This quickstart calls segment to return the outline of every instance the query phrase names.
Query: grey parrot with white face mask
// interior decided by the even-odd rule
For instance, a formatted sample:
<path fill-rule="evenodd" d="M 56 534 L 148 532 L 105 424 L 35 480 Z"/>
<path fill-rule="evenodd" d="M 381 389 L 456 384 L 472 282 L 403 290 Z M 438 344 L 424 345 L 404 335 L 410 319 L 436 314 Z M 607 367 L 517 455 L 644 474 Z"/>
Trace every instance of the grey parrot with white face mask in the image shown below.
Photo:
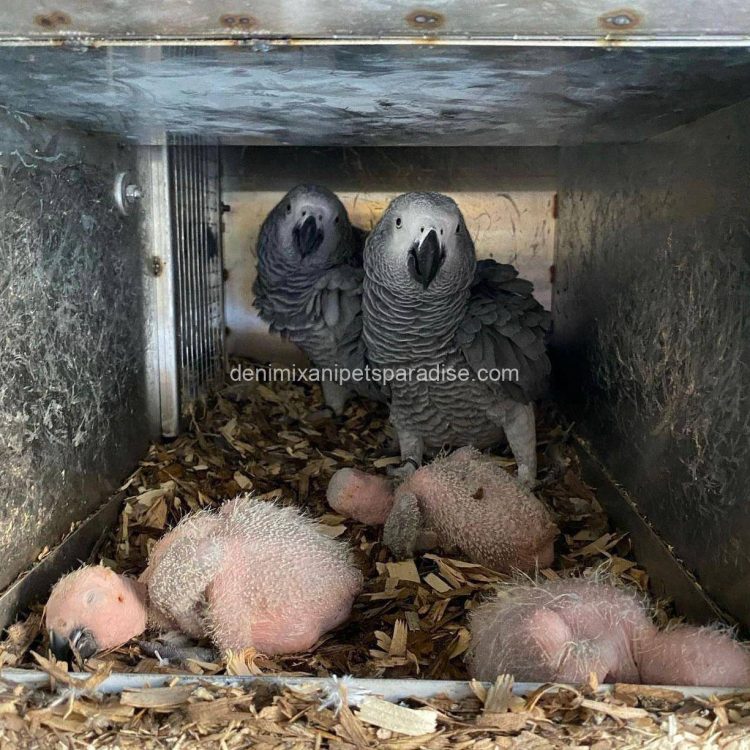
<path fill-rule="evenodd" d="M 336 195 L 324 187 L 315 185 L 299 185 L 287 193 L 266 218 L 260 232 L 257 248 L 257 277 L 254 285 L 255 305 L 263 319 L 270 324 L 271 330 L 280 333 L 301 348 L 317 368 L 345 368 L 352 371 L 363 367 L 364 357 L 361 336 L 361 317 L 362 251 L 364 232 L 352 227 L 345 208 Z M 321 383 L 326 403 L 337 415 L 341 413 L 352 389 L 369 398 L 380 398 L 380 391 L 374 384 L 351 382 L 351 389 L 329 379 Z"/>
<path fill-rule="evenodd" d="M 403 463 L 394 473 L 406 477 L 422 463 L 424 452 L 447 445 L 486 448 L 507 440 L 517 462 L 519 480 L 530 485 L 536 478 L 536 440 L 533 401 L 543 393 L 550 370 L 544 339 L 550 325 L 550 314 L 532 297 L 533 284 L 520 278 L 513 267 L 490 260 L 476 261 L 475 248 L 459 208 L 453 200 L 438 193 L 409 193 L 395 198 L 367 239 L 364 253 L 363 336 L 370 364 L 379 370 L 423 371 L 441 365 L 457 374 L 455 381 L 447 377 L 435 382 L 402 375 L 389 381 L 390 417 L 398 435 Z M 491 370 L 517 369 L 518 379 L 488 379 Z M 466 382 L 459 381 L 461 371 Z"/>

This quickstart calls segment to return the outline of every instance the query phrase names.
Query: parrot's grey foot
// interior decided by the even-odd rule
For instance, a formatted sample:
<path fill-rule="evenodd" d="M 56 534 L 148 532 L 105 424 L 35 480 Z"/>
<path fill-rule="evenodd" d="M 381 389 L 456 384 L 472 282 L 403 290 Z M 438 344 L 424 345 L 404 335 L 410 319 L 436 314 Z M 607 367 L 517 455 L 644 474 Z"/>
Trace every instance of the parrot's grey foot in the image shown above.
<path fill-rule="evenodd" d="M 523 485 L 529 489 L 535 482 L 537 470 L 536 441 L 536 429 L 533 405 L 514 402 L 506 408 L 502 425 L 507 437 L 508 443 L 516 461 L 518 468 L 517 479 Z"/>
<path fill-rule="evenodd" d="M 348 389 L 335 382 L 329 381 L 323 381 L 321 384 L 325 403 L 333 412 L 335 416 L 342 416 L 346 403 L 351 393 Z"/>
<path fill-rule="evenodd" d="M 387 435 L 385 446 L 385 451 L 390 454 L 400 452 L 400 447 L 398 437 L 394 435 Z"/>
<path fill-rule="evenodd" d="M 517 479 L 520 484 L 529 490 L 533 490 L 537 483 L 535 477 L 532 473 L 531 467 L 523 464 L 518 465 Z"/>
<path fill-rule="evenodd" d="M 400 449 L 402 462 L 400 466 L 396 467 L 388 467 L 387 472 L 391 477 L 404 481 L 410 477 L 421 466 L 424 452 L 424 444 L 422 438 L 416 435 L 406 432 L 398 431 L 398 438 Z"/>
<path fill-rule="evenodd" d="M 151 657 L 162 661 L 182 663 L 191 660 L 211 663 L 216 661 L 219 657 L 219 653 L 212 649 L 195 646 L 179 645 L 158 640 L 153 641 L 139 640 L 138 644 L 142 652 Z"/>
<path fill-rule="evenodd" d="M 383 541 L 397 559 L 408 559 L 413 557 L 423 530 L 423 521 L 417 498 L 413 493 L 408 492 L 397 493 L 393 508 L 384 526 Z"/>
<path fill-rule="evenodd" d="M 387 467 L 387 474 L 399 482 L 405 481 L 414 474 L 417 468 L 416 463 L 411 460 L 408 460 L 398 466 L 391 466 Z"/>

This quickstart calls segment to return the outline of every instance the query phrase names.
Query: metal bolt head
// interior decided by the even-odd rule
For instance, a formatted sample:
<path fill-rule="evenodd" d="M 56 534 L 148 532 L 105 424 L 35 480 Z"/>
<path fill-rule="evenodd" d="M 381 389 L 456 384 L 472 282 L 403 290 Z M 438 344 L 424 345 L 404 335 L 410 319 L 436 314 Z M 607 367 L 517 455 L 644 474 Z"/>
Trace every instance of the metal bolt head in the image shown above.
<path fill-rule="evenodd" d="M 614 16 L 610 16 L 606 18 L 607 23 L 613 26 L 627 26 L 632 25 L 633 21 L 629 16 L 625 15 L 618 15 Z"/>
<path fill-rule="evenodd" d="M 125 187 L 125 196 L 127 200 L 131 203 L 141 199 L 143 194 L 141 188 L 136 184 L 130 184 Z"/>
<path fill-rule="evenodd" d="M 599 17 L 599 23 L 602 28 L 615 31 L 629 31 L 638 26 L 641 22 L 642 18 L 635 10 L 627 8 L 623 8 L 614 10 Z"/>
<path fill-rule="evenodd" d="M 426 9 L 418 9 L 406 16 L 406 20 L 413 28 L 428 29 L 433 30 L 443 26 L 445 19 L 443 15 L 434 11 Z"/>
<path fill-rule="evenodd" d="M 137 183 L 133 182 L 128 172 L 120 172 L 116 175 L 114 189 L 114 197 L 115 203 L 118 209 L 123 216 L 127 216 L 131 213 L 132 209 L 143 196 L 143 191 Z"/>

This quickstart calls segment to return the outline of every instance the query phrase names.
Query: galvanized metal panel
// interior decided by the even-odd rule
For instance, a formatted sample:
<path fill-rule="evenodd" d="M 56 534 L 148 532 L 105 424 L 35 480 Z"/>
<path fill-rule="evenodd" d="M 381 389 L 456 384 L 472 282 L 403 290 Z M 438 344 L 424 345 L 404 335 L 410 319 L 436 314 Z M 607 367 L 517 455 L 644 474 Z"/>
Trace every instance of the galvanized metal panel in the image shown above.
<path fill-rule="evenodd" d="M 0 316 L 3 334 L 0 343 L 0 515 L 0 589 L 38 559 L 43 548 L 54 546 L 73 524 L 92 512 L 121 482 L 153 437 L 142 419 L 144 408 L 142 289 L 143 273 L 137 214 L 124 218 L 117 213 L 112 193 L 116 172 L 133 169 L 134 153 L 113 140 L 51 130 L 30 118 L 5 112 L 0 115 L 0 141 L 10 149 L 3 156 L 0 174 Z"/>
<path fill-rule="evenodd" d="M 0 35 L 9 38 L 55 38 L 81 35 L 96 38 L 201 37 L 255 36 L 300 39 L 355 37 L 360 38 L 478 37 L 507 39 L 537 37 L 550 39 L 601 40 L 605 37 L 653 39 L 666 38 L 741 38 L 750 34 L 750 6 L 742 0 L 680 2 L 676 0 L 639 0 L 624 7 L 613 0 L 562 0 L 558 2 L 540 2 L 533 0 L 429 0 L 425 3 L 408 0 L 375 0 L 342 4 L 333 0 L 166 0 L 110 0 L 93 4 L 85 0 L 41 0 L 21 3 L 5 0 L 0 9 Z"/>
<path fill-rule="evenodd" d="M 638 141 L 750 96 L 750 53 L 745 49 L 617 50 L 589 49 L 500 49 L 473 47 L 362 47 L 270 48 L 264 46 L 193 48 L 191 55 L 161 54 L 150 48 L 115 48 L 88 50 L 65 48 L 0 48 L 0 104 L 54 120 L 68 121 L 84 129 L 121 133 L 144 143 L 159 143 L 164 131 L 223 139 L 223 143 L 317 145 L 461 146 L 544 145 Z"/>
<path fill-rule="evenodd" d="M 569 413 L 614 477 L 634 499 L 639 509 L 714 600 L 746 626 L 750 626 L 750 507 L 746 499 L 750 476 L 750 235 L 748 184 L 750 106 L 746 103 L 724 110 L 649 143 L 620 147 L 586 147 L 562 151 L 555 294 L 553 306 L 556 379 Z"/>

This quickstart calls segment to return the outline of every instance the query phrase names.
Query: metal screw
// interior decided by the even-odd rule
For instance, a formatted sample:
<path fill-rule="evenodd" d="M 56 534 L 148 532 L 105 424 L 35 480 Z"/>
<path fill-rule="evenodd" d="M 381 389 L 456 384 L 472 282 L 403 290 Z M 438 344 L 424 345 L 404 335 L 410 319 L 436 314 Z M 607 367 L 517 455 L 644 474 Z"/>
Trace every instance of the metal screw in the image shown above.
<path fill-rule="evenodd" d="M 114 189 L 114 197 L 115 203 L 118 209 L 123 216 L 128 216 L 135 205 L 143 196 L 143 192 L 141 188 L 138 184 L 131 181 L 131 175 L 127 172 L 123 171 L 116 174 Z"/>

